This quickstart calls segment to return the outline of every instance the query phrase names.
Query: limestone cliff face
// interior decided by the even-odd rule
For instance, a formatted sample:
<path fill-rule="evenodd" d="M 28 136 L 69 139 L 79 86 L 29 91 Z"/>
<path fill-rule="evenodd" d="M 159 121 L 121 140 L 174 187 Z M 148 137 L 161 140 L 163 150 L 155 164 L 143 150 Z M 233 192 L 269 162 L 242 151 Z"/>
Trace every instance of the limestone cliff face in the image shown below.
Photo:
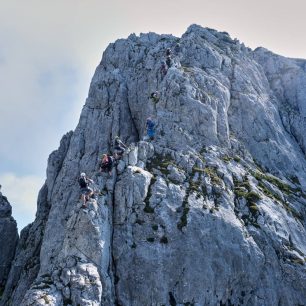
<path fill-rule="evenodd" d="M 252 51 L 224 33 L 192 25 L 181 38 L 151 33 L 119 40 L 107 48 L 91 82 L 89 93 L 76 130 L 64 136 L 59 150 L 51 154 L 48 165 L 46 183 L 41 192 L 36 220 L 27 230 L 27 238 L 33 241 L 17 251 L 15 262 L 22 262 L 17 274 L 14 264 L 1 303 L 5 305 L 34 305 L 260 305 L 304 305 L 306 298 L 305 271 L 306 237 L 305 233 L 306 177 L 305 173 L 306 61 L 282 58 L 262 48 Z M 117 135 L 130 146 L 124 157 L 114 168 L 111 176 L 98 173 L 98 163 L 102 153 L 112 151 L 113 138 Z M 97 199 L 90 202 L 88 211 L 80 210 L 78 180 L 79 172 L 85 172 L 95 180 L 95 187 L 102 192 Z M 153 116 L 158 123 L 155 141 L 143 141 L 147 116 Z M 165 59 L 165 48 L 175 49 L 172 66 L 164 77 L 160 72 L 161 61 Z M 35 259 L 35 269 L 30 277 L 25 262 Z M 159 100 L 156 104 L 149 96 L 155 90 L 159 91 Z"/>
<path fill-rule="evenodd" d="M 10 270 L 11 264 L 13 260 L 18 239 L 18 233 L 17 226 L 16 222 L 12 216 L 12 208 L 6 197 L 0 192 L 0 234 L 1 232 L 0 239 L 0 298 L 1 298 L 8 276 Z"/>

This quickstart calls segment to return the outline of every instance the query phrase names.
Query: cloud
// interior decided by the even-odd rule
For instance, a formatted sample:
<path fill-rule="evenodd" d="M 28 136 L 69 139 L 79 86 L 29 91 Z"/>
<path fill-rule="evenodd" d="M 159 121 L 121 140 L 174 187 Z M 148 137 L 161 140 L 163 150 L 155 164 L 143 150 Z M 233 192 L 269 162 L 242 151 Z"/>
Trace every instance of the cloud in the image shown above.
<path fill-rule="evenodd" d="M 30 223 L 34 221 L 36 211 L 37 203 L 37 199 L 38 193 L 44 182 L 43 178 L 35 176 L 19 176 L 13 173 L 5 173 L 0 176 L 0 183 L 2 186 L 1 190 L 2 194 L 8 198 L 8 200 L 12 206 L 13 212 L 13 216 L 17 221 L 18 229 L 21 230 L 25 226 Z"/>

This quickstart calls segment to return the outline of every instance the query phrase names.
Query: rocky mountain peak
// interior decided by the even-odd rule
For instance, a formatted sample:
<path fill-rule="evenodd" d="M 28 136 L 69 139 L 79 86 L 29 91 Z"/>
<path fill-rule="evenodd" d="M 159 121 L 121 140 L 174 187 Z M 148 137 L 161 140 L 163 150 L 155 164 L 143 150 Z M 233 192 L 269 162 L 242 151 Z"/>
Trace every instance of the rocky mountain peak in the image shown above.
<path fill-rule="evenodd" d="M 180 38 L 152 33 L 130 36 L 110 44 L 105 51 L 92 79 L 88 96 L 75 131 L 64 136 L 59 149 L 50 155 L 46 183 L 40 192 L 38 203 L 40 213 L 21 238 L 24 248 L 20 246 L 15 259 L 21 268 L 13 267 L 2 300 L 3 305 L 124 305 L 302 305 L 306 297 L 306 289 L 304 280 L 306 247 L 305 222 L 306 187 L 305 138 L 305 61 L 285 58 L 261 49 L 253 51 L 224 33 L 192 24 Z M 98 171 L 102 153 L 115 154 L 114 145 L 116 135 L 128 146 L 122 156 L 105 174 Z M 78 179 L 82 171 L 95 182 L 91 185 L 96 192 L 96 198 L 88 201 L 86 210 L 81 207 Z M 148 116 L 154 123 L 153 133 L 148 127 Z"/>

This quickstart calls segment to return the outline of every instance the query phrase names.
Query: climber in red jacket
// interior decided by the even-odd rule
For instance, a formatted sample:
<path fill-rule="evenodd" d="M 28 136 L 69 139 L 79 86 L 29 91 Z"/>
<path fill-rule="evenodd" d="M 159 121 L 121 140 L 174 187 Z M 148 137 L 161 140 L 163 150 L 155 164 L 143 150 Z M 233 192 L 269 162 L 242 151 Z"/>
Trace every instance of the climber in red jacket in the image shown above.
<path fill-rule="evenodd" d="M 99 166 L 101 172 L 109 172 L 109 175 L 111 175 L 112 167 L 113 167 L 114 157 L 111 156 L 107 154 L 103 154 L 102 157 L 102 159 Z"/>

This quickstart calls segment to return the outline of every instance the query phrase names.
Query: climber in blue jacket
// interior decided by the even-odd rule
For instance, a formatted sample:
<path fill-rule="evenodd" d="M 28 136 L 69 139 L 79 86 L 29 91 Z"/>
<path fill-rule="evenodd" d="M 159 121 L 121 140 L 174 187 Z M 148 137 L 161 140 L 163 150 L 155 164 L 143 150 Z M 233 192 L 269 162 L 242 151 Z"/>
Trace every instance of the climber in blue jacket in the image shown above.
<path fill-rule="evenodd" d="M 151 141 L 152 140 L 153 140 L 155 136 L 155 123 L 152 119 L 151 117 L 148 117 L 146 121 L 146 125 L 147 135 Z"/>

